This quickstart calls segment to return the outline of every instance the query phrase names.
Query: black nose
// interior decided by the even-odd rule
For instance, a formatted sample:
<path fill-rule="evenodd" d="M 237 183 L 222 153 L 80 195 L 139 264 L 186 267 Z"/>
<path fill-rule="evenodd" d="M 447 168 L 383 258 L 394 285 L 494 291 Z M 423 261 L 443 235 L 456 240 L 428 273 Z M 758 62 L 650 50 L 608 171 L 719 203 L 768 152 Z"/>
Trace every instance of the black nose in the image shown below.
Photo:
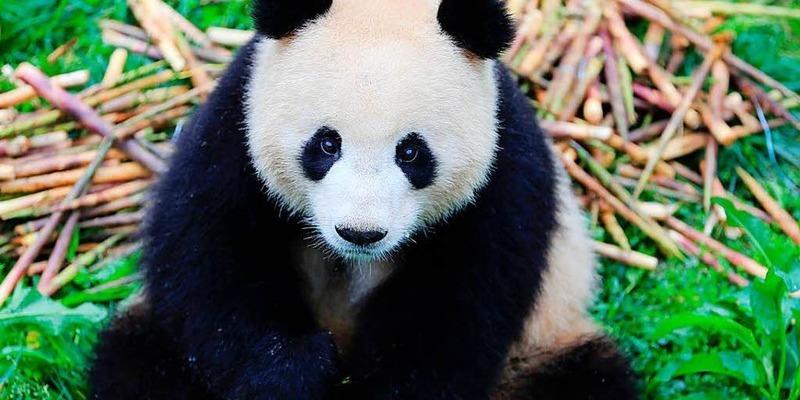
<path fill-rule="evenodd" d="M 374 243 L 379 241 L 385 237 L 387 233 L 386 231 L 365 230 L 365 231 L 348 228 L 336 227 L 336 232 L 344 239 L 356 245 L 365 245 Z"/>

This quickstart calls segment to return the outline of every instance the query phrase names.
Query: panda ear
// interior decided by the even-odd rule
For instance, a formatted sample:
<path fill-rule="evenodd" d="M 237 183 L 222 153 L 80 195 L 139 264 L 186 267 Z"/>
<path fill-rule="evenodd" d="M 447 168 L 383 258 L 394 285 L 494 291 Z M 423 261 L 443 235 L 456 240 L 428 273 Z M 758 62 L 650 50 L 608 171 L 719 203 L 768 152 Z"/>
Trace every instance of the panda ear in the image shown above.
<path fill-rule="evenodd" d="M 333 0 L 255 0 L 253 6 L 253 17 L 255 26 L 258 32 L 273 39 L 280 39 L 295 32 L 308 22 L 324 14 L 330 7 Z"/>
<path fill-rule="evenodd" d="M 502 2 L 498 0 L 442 0 L 437 15 L 438 21 L 443 31 L 453 38 L 458 46 L 473 53 L 479 57 L 485 59 L 497 57 L 501 52 L 507 48 L 513 38 L 514 32 L 513 24 Z"/>

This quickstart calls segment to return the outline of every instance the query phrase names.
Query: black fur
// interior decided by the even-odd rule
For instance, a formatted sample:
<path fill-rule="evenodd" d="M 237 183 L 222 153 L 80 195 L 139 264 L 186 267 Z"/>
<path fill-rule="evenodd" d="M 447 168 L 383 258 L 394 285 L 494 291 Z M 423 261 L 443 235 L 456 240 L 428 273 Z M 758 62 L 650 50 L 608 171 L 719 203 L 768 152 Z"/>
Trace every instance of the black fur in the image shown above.
<path fill-rule="evenodd" d="M 335 142 L 338 148 L 341 149 L 341 138 L 336 131 L 328 127 L 322 127 L 307 141 L 299 158 L 300 163 L 306 176 L 311 180 L 318 181 L 324 178 L 327 173 L 336 161 L 341 158 L 341 152 L 340 150 L 333 154 L 327 154 L 322 148 L 322 141 L 326 138 Z"/>
<path fill-rule="evenodd" d="M 398 143 L 397 150 L 396 162 L 414 188 L 419 189 L 427 187 L 434 181 L 437 163 L 433 154 L 424 139 L 416 133 L 411 133 Z M 408 145 L 416 151 L 416 157 L 411 161 L 403 161 L 400 154 Z"/>
<path fill-rule="evenodd" d="M 546 400 L 604 400 L 637 399 L 635 378 L 626 359 L 619 353 L 614 344 L 604 338 L 597 338 L 565 352 L 539 368 L 520 395 L 519 400 L 529 399 Z"/>
<path fill-rule="evenodd" d="M 257 31 L 266 36 L 275 39 L 280 39 L 295 32 L 308 22 L 324 14 L 330 7 L 333 0 L 255 0 L 253 7 L 253 17 Z"/>
<path fill-rule="evenodd" d="M 487 59 L 496 57 L 507 48 L 513 39 L 514 28 L 510 18 L 507 13 L 503 2 L 496 0 L 442 0 L 438 13 L 438 21 L 443 31 L 453 38 L 457 45 L 473 53 L 479 57 Z"/>
<path fill-rule="evenodd" d="M 399 255 L 397 271 L 369 297 L 359 317 L 346 359 L 340 359 L 330 334 L 318 326 L 303 296 L 302 281 L 292 249 L 304 243 L 302 223 L 279 212 L 277 203 L 265 195 L 247 154 L 242 102 L 254 45 L 244 47 L 205 105 L 198 111 L 178 141 L 170 168 L 156 187 L 146 223 L 143 261 L 152 313 L 123 317 L 121 324 L 139 327 L 131 330 L 113 328 L 105 334 L 92 375 L 95 399 L 173 398 L 159 393 L 176 393 L 192 384 L 193 398 L 270 399 L 368 398 L 373 399 L 485 399 L 490 394 L 512 343 L 521 335 L 524 320 L 533 305 L 540 285 L 550 234 L 556 225 L 553 160 L 527 100 L 501 66 L 498 70 L 501 99 L 499 149 L 490 182 L 478 195 L 477 201 L 446 222 L 419 236 Z M 119 382 L 146 382 L 148 392 L 110 389 Z M 144 366 L 156 360 L 164 379 L 158 379 Z M 590 352 L 579 363 L 595 362 Z"/>

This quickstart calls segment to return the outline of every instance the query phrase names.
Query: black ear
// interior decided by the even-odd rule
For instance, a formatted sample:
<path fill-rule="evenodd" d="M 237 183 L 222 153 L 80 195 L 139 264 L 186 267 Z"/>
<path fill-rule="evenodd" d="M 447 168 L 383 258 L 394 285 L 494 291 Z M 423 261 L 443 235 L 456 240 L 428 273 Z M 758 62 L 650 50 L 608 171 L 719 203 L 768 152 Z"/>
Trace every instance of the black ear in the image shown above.
<path fill-rule="evenodd" d="M 471 52 L 480 57 L 485 59 L 497 57 L 513 41 L 514 28 L 510 18 L 502 2 L 498 0 L 442 0 L 437 15 L 438 21 L 443 31 L 453 38 L 458 46 Z"/>
<path fill-rule="evenodd" d="M 253 7 L 253 17 L 256 29 L 260 33 L 268 37 L 275 39 L 280 39 L 294 32 L 309 21 L 314 19 L 325 13 L 331 6 L 332 0 L 255 0 Z"/>

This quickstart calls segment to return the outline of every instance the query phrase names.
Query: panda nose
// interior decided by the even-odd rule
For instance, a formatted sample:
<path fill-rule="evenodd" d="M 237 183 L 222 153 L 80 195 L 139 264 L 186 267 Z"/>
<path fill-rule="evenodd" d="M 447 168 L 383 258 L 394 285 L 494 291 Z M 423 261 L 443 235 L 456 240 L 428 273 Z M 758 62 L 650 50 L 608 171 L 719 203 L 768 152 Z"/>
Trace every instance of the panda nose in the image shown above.
<path fill-rule="evenodd" d="M 378 242 L 385 237 L 387 233 L 386 231 L 370 230 L 358 230 L 350 228 L 336 226 L 336 231 L 342 238 L 356 245 L 366 245 Z"/>

